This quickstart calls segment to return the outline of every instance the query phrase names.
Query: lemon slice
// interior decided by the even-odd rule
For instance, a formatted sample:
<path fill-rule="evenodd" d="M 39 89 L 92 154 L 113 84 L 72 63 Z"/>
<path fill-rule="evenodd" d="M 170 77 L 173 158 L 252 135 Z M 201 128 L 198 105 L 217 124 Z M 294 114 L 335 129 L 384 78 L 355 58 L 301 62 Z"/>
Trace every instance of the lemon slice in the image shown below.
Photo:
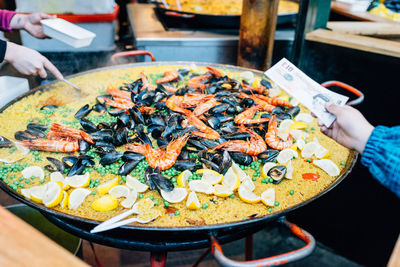
<path fill-rule="evenodd" d="M 235 172 L 231 166 L 223 177 L 222 182 L 223 186 L 224 185 L 231 189 L 233 191 L 234 191 L 239 187 L 241 182 L 238 176 Z"/>
<path fill-rule="evenodd" d="M 43 204 L 47 207 L 54 207 L 58 205 L 62 200 L 63 196 L 63 191 L 60 184 L 57 182 L 48 182 L 46 185 L 46 191 L 43 198 Z"/>
<path fill-rule="evenodd" d="M 233 191 L 228 187 L 224 185 L 218 184 L 214 186 L 215 190 L 214 195 L 218 196 L 219 197 L 227 197 L 233 194 Z"/>
<path fill-rule="evenodd" d="M 175 187 L 173 190 L 168 192 L 168 191 L 161 190 L 161 196 L 167 201 L 171 203 L 177 203 L 181 202 L 185 199 L 187 195 L 187 191 L 186 188 L 179 187 Z"/>
<path fill-rule="evenodd" d="M 68 204 L 69 195 L 68 194 L 66 191 L 63 191 L 63 197 L 60 203 L 60 207 L 63 208 L 67 208 Z"/>
<path fill-rule="evenodd" d="M 182 172 L 178 175 L 177 179 L 177 183 L 179 187 L 185 187 L 188 179 L 190 177 L 193 175 L 191 171 L 187 170 L 186 170 Z"/>
<path fill-rule="evenodd" d="M 194 192 L 198 192 L 207 194 L 211 194 L 215 191 L 214 187 L 210 184 L 206 182 L 199 180 L 194 180 L 189 182 L 189 186 L 190 190 Z"/>
<path fill-rule="evenodd" d="M 42 168 L 38 166 L 31 166 L 26 168 L 20 173 L 24 176 L 24 178 L 28 179 L 26 178 L 36 177 L 40 178 L 41 181 L 44 177 L 44 172 Z"/>
<path fill-rule="evenodd" d="M 338 167 L 335 163 L 328 159 L 322 159 L 320 160 L 315 160 L 314 159 L 313 164 L 317 166 L 323 170 L 329 175 L 333 177 L 339 175 L 340 171 Z"/>
<path fill-rule="evenodd" d="M 247 178 L 250 178 L 247 173 L 242 170 L 235 162 L 232 162 L 232 166 L 231 167 L 237 175 L 239 177 L 240 181 L 242 181 Z"/>
<path fill-rule="evenodd" d="M 114 179 L 107 181 L 101 184 L 97 187 L 99 194 L 102 195 L 106 194 L 114 187 L 118 185 L 118 178 L 114 178 Z"/>
<path fill-rule="evenodd" d="M 249 71 L 244 71 L 240 73 L 240 77 L 244 79 L 245 80 L 250 83 L 254 80 L 254 76 L 253 72 Z"/>
<path fill-rule="evenodd" d="M 289 133 L 287 132 L 282 132 L 278 131 L 278 134 L 277 134 L 279 138 L 281 138 L 283 140 L 287 140 L 288 136 L 289 138 Z"/>
<path fill-rule="evenodd" d="M 135 189 L 136 192 L 141 193 L 146 191 L 149 187 L 145 184 L 141 183 L 138 179 L 133 177 L 129 175 L 127 175 L 126 182 L 126 184 L 129 188 L 134 189 Z"/>
<path fill-rule="evenodd" d="M 123 185 L 119 185 L 112 187 L 108 192 L 108 193 L 117 197 L 118 198 L 123 197 L 127 197 L 129 195 L 130 191 L 128 187 Z"/>
<path fill-rule="evenodd" d="M 249 191 L 253 191 L 255 189 L 255 185 L 252 180 L 251 178 L 245 178 L 247 179 L 243 180 L 241 186 L 246 187 L 247 190 Z"/>
<path fill-rule="evenodd" d="M 297 139 L 301 139 L 305 136 L 302 135 L 304 135 L 304 131 L 296 129 L 289 129 L 289 133 L 293 136 L 294 139 L 299 140 Z"/>
<path fill-rule="evenodd" d="M 314 118 L 313 117 L 311 114 L 307 113 L 302 113 L 298 114 L 295 118 L 296 121 L 301 121 L 307 123 L 308 123 L 312 122 Z"/>
<path fill-rule="evenodd" d="M 269 170 L 275 166 L 276 166 L 276 164 L 272 162 L 266 162 L 263 166 L 261 172 L 261 174 L 263 178 L 267 178 L 269 176 L 267 175 Z"/>
<path fill-rule="evenodd" d="M 40 185 L 42 186 L 34 186 L 30 188 L 30 197 L 33 201 L 37 203 L 41 203 L 43 202 L 43 198 L 46 191 L 46 186 L 44 185 Z"/>
<path fill-rule="evenodd" d="M 63 190 L 68 190 L 70 187 L 68 183 L 66 181 L 62 173 L 60 172 L 54 172 L 50 174 L 50 182 L 60 182 Z"/>
<path fill-rule="evenodd" d="M 329 152 L 326 148 L 321 145 L 316 137 L 314 137 L 313 141 L 319 145 L 319 148 L 314 152 L 316 153 L 314 153 L 317 158 L 322 159 L 320 158 L 325 158 L 329 157 Z"/>
<path fill-rule="evenodd" d="M 82 188 L 75 188 L 70 194 L 68 200 L 68 208 L 71 209 L 76 209 L 82 204 L 85 199 L 91 192 L 91 190 Z"/>
<path fill-rule="evenodd" d="M 204 171 L 202 177 L 202 181 L 206 182 L 212 185 L 213 185 L 217 184 L 221 182 L 223 178 L 223 175 L 213 171 L 212 172 L 208 171 Z"/>
<path fill-rule="evenodd" d="M 21 196 L 22 194 L 25 198 L 30 199 L 31 199 L 30 194 L 30 189 L 24 189 L 24 188 L 20 190 Z"/>
<path fill-rule="evenodd" d="M 291 162 L 290 160 L 286 166 L 286 169 L 285 178 L 289 179 L 293 179 L 293 173 L 294 169 L 292 165 L 291 166 Z"/>
<path fill-rule="evenodd" d="M 266 205 L 267 206 L 274 206 L 275 204 L 275 192 L 274 188 L 269 188 L 261 194 L 261 199 L 262 203 Z"/>
<path fill-rule="evenodd" d="M 238 190 L 238 193 L 241 200 L 247 203 L 256 203 L 260 201 L 261 199 L 261 198 L 251 191 L 247 190 L 247 187 L 242 185 L 241 185 Z"/>
<path fill-rule="evenodd" d="M 273 86 L 273 88 L 270 88 L 269 91 L 269 96 L 271 97 L 275 97 L 280 95 L 281 94 L 281 90 L 276 86 Z"/>
<path fill-rule="evenodd" d="M 298 147 L 297 144 L 294 144 L 289 148 L 295 151 L 297 151 Z"/>
<path fill-rule="evenodd" d="M 305 140 L 301 139 L 297 139 L 296 144 L 299 149 L 302 150 L 305 144 L 306 144 Z"/>
<path fill-rule="evenodd" d="M 89 174 L 88 172 L 82 175 L 75 175 L 68 177 L 64 178 L 67 183 L 69 185 L 74 188 L 83 188 L 88 186 L 90 182 Z"/>
<path fill-rule="evenodd" d="M 109 211 L 113 210 L 118 207 L 118 201 L 116 196 L 107 194 L 108 195 L 104 195 L 92 202 L 91 207 L 93 210 L 98 211 Z"/>
<path fill-rule="evenodd" d="M 318 143 L 314 142 L 310 142 L 306 144 L 305 144 L 302 150 L 301 154 L 303 158 L 308 158 L 314 155 L 317 150 L 318 152 L 318 150 L 320 146 Z"/>
<path fill-rule="evenodd" d="M 278 127 L 278 131 L 280 132 L 284 132 L 288 131 L 292 124 L 293 126 L 294 122 L 294 121 L 290 119 L 286 119 L 281 121 Z"/>
<path fill-rule="evenodd" d="M 281 164 L 285 164 L 294 157 L 298 157 L 298 152 L 292 149 L 288 148 L 289 149 L 285 149 L 279 152 L 279 155 L 277 157 L 277 161 Z"/>
<path fill-rule="evenodd" d="M 307 128 L 308 126 L 305 122 L 301 121 L 297 121 L 295 122 L 291 125 L 290 126 L 289 128 L 291 129 L 302 130 Z"/>
<path fill-rule="evenodd" d="M 194 173 L 198 174 L 202 174 L 206 172 L 209 173 L 211 173 L 217 176 L 219 175 L 219 173 L 213 170 L 209 169 L 199 169 Z"/>
<path fill-rule="evenodd" d="M 186 207 L 189 209 L 194 210 L 198 209 L 202 206 L 201 205 L 197 196 L 195 192 L 190 192 L 187 199 L 186 203 Z"/>
<path fill-rule="evenodd" d="M 133 205 L 136 201 L 138 193 L 134 190 L 136 189 L 132 189 L 126 198 L 122 201 L 121 202 L 121 206 L 123 206 L 125 208 L 132 208 Z"/>

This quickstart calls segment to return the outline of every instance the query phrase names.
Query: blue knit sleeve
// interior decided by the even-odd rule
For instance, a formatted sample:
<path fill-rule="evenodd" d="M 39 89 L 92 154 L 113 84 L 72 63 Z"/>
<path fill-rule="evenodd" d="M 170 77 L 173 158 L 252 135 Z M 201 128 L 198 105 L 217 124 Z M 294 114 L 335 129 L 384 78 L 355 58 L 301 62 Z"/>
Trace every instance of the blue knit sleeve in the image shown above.
<path fill-rule="evenodd" d="M 361 158 L 361 163 L 368 168 L 371 174 L 381 183 L 392 191 L 400 198 L 400 126 L 393 127 L 377 126 L 373 131 L 367 142 Z"/>

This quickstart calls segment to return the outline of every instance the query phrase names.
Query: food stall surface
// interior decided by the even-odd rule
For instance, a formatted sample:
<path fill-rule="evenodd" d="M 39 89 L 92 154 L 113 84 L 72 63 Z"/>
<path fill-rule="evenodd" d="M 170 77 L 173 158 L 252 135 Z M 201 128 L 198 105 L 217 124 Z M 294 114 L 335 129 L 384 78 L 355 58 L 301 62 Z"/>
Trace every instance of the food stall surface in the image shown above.
<path fill-rule="evenodd" d="M 152 52 L 157 61 L 178 61 L 182 60 L 187 61 L 198 61 L 231 64 L 236 64 L 239 36 L 237 30 L 232 30 L 228 29 L 222 30 L 194 30 L 166 29 L 160 21 L 157 16 L 154 9 L 154 5 L 144 4 L 130 4 L 128 7 L 129 20 L 136 40 L 136 47 L 140 50 L 146 50 Z M 284 28 L 278 28 L 275 34 L 275 46 L 290 46 L 294 38 L 294 27 L 286 27 Z"/>

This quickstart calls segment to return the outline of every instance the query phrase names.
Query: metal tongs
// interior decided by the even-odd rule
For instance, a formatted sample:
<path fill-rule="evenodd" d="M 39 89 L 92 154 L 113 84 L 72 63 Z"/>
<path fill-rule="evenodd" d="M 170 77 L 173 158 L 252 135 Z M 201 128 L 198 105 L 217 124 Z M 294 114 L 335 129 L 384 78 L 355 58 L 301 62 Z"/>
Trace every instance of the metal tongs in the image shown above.
<path fill-rule="evenodd" d="M 138 214 L 143 213 L 137 209 L 139 203 L 138 201 L 131 209 L 113 217 L 113 218 L 107 220 L 93 228 L 90 232 L 91 233 L 96 233 L 105 231 L 109 230 L 128 224 L 135 222 L 142 223 L 147 223 L 155 219 L 160 215 L 157 215 L 154 217 L 147 220 L 143 220 L 137 217 L 133 217 L 128 219 L 122 220 L 123 219 L 133 214 Z"/>
<path fill-rule="evenodd" d="M 81 93 L 82 91 L 78 86 L 69 81 L 64 78 L 61 80 L 71 86 L 79 92 Z"/>

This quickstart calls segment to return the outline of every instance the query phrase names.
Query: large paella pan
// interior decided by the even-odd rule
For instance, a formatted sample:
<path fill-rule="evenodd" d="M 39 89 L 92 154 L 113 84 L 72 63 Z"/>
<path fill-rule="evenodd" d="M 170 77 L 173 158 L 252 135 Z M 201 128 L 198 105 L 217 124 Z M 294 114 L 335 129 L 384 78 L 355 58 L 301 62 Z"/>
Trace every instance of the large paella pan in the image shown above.
<path fill-rule="evenodd" d="M 207 232 L 225 228 L 234 231 L 243 226 L 256 225 L 282 215 L 315 199 L 338 184 L 350 171 L 356 160 L 356 153 L 347 149 L 320 133 L 316 121 L 302 105 L 275 86 L 258 71 L 225 65 L 184 62 L 153 62 L 102 68 L 72 76 L 68 78 L 83 89 L 83 94 L 78 100 L 66 85 L 55 82 L 39 87 L 13 101 L 0 111 L 1 159 L 9 163 L 1 163 L 1 188 L 14 197 L 44 212 L 58 217 L 91 225 L 110 218 L 140 202 L 142 223 L 135 223 L 124 228 L 139 231 L 156 231 L 169 232 L 192 231 Z"/>

